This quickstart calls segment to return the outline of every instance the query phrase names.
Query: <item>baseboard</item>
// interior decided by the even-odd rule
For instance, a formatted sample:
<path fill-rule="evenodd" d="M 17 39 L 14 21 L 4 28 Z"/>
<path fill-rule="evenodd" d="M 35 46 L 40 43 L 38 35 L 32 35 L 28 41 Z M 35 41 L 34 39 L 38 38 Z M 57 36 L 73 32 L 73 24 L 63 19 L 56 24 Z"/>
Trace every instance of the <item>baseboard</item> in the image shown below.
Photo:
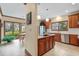
<path fill-rule="evenodd" d="M 31 53 L 28 52 L 26 48 L 25 51 L 26 56 L 32 56 Z"/>

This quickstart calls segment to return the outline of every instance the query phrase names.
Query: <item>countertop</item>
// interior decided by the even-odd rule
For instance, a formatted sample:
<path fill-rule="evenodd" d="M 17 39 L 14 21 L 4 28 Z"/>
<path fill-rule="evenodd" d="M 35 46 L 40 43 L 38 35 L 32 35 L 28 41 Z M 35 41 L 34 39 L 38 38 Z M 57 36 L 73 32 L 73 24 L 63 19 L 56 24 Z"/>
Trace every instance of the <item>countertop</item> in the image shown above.
<path fill-rule="evenodd" d="M 55 31 L 52 31 L 48 33 L 53 33 L 51 34 L 55 33 L 66 34 L 68 34 L 79 35 L 79 33 L 77 32 L 72 32 L 60 31 L 62 32 L 58 31 L 60 32 Z"/>
<path fill-rule="evenodd" d="M 49 34 L 45 36 L 38 36 L 38 39 L 47 37 L 56 35 L 54 34 Z"/>

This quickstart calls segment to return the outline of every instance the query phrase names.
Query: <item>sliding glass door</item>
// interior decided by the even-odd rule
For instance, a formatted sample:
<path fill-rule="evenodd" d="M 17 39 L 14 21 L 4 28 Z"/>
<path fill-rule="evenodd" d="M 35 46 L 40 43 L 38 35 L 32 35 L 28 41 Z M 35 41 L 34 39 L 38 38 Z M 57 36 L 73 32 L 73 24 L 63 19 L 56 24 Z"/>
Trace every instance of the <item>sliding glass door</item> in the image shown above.
<path fill-rule="evenodd" d="M 18 23 L 14 23 L 14 35 L 16 36 L 20 34 L 20 24 Z"/>
<path fill-rule="evenodd" d="M 25 27 L 24 24 L 12 22 L 5 21 L 4 24 L 4 33 L 5 37 L 7 35 L 11 36 L 9 35 L 16 36 L 20 34 L 20 33 L 25 31 Z"/>
<path fill-rule="evenodd" d="M 5 35 L 12 35 L 13 33 L 13 23 L 9 22 L 5 22 L 4 27 L 4 31 Z"/>

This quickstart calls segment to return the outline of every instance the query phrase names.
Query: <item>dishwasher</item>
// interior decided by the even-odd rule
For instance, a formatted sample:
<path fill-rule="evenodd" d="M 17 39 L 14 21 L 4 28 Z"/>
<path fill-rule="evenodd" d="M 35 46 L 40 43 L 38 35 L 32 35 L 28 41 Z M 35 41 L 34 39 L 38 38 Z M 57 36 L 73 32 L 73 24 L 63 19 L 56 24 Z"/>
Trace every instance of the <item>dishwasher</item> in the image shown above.
<path fill-rule="evenodd" d="M 64 35 L 65 41 L 65 43 L 69 43 L 69 35 L 67 34 Z"/>
<path fill-rule="evenodd" d="M 61 42 L 65 43 L 64 34 L 61 34 Z"/>
<path fill-rule="evenodd" d="M 69 35 L 67 34 L 61 34 L 61 42 L 65 43 L 69 43 Z"/>

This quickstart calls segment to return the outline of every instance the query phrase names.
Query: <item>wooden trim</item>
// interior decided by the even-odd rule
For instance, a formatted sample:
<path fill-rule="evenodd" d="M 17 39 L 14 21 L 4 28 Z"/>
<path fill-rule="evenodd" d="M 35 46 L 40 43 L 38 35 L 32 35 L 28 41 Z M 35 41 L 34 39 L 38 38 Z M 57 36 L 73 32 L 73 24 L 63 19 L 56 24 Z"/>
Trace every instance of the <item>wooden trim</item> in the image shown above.
<path fill-rule="evenodd" d="M 1 15 L 7 17 L 14 18 L 22 20 L 26 20 L 24 18 L 20 18 L 12 16 L 5 15 Z"/>
<path fill-rule="evenodd" d="M 28 52 L 26 48 L 25 51 L 26 56 L 32 56 L 31 53 Z"/>

